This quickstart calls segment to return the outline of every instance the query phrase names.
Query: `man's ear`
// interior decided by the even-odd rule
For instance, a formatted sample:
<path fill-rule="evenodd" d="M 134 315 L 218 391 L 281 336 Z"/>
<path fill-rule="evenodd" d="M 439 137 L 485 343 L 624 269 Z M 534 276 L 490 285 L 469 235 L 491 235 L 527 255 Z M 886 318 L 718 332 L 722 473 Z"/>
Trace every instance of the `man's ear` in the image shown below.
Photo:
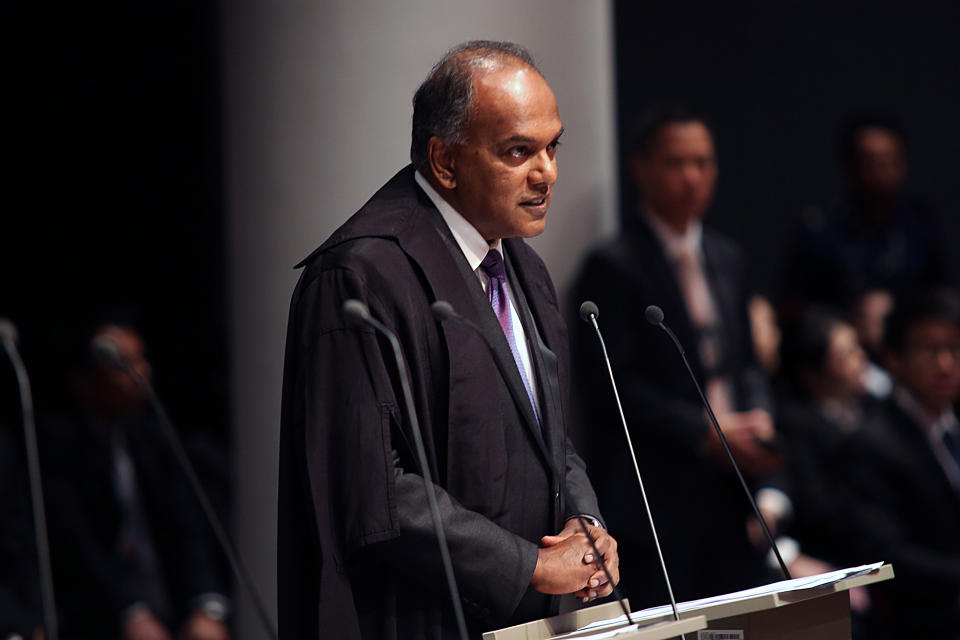
<path fill-rule="evenodd" d="M 432 136 L 428 142 L 428 160 L 430 169 L 438 183 L 446 189 L 451 190 L 456 189 L 455 156 L 452 146 L 448 144 L 438 136 Z"/>

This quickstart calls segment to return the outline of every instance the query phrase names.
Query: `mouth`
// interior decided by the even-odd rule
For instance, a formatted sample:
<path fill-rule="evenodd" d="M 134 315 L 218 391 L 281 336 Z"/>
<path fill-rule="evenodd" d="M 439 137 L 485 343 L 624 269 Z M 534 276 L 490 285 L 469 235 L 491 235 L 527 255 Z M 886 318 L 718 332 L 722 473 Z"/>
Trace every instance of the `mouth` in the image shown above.
<path fill-rule="evenodd" d="M 544 195 L 519 202 L 519 205 L 527 209 L 537 210 L 541 209 L 545 210 L 547 205 L 548 199 L 548 195 Z"/>

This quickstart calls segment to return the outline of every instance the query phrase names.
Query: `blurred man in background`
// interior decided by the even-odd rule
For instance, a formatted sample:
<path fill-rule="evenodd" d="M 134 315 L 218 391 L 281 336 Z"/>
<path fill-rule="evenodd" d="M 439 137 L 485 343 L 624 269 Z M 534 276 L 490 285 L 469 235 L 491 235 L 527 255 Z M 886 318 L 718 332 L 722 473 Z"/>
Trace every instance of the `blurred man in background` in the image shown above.
<path fill-rule="evenodd" d="M 871 436 L 858 466 L 860 494 L 873 511 L 868 534 L 861 542 L 877 557 L 894 564 L 896 579 L 873 586 L 878 638 L 922 637 L 955 639 L 960 637 L 960 428 L 954 408 L 960 395 L 960 297 L 955 290 L 942 287 L 900 299 L 887 326 L 887 364 L 896 384 L 892 397 L 885 403 L 882 424 L 867 434 Z"/>
<path fill-rule="evenodd" d="M 734 243 L 701 224 L 713 197 L 717 176 L 717 163 L 711 131 L 702 116 L 680 108 L 656 108 L 642 115 L 632 145 L 631 171 L 641 199 L 630 211 L 623 235 L 591 252 L 574 288 L 574 301 L 595 300 L 638 457 L 677 599 L 694 599 L 761 584 L 766 578 L 763 555 L 749 540 L 745 528 L 750 508 L 685 367 L 669 337 L 643 320 L 646 305 L 657 304 L 684 347 L 739 463 L 750 477 L 759 479 L 777 469 L 781 459 L 771 448 L 774 435 L 772 400 L 763 371 L 755 361 L 748 319 L 743 257 Z M 648 526 L 641 516 L 642 505 L 597 341 L 587 324 L 573 320 L 574 346 L 580 380 L 577 384 L 590 428 L 582 437 L 591 445 L 590 463 L 606 515 L 624 541 L 621 562 L 625 588 L 636 607 L 667 602 Z M 765 505 L 772 516 L 786 513 L 788 501 L 782 493 L 767 492 Z"/>
<path fill-rule="evenodd" d="M 103 323 L 90 331 L 79 331 L 76 347 L 77 359 L 69 379 L 73 408 L 43 421 L 41 447 L 44 467 L 55 583 L 65 638 L 122 638 L 126 640 L 166 640 L 175 636 L 192 640 L 227 640 L 228 634 L 225 623 L 228 607 L 216 549 L 196 498 L 192 495 L 148 406 L 146 394 L 125 371 L 90 356 L 93 339 L 109 339 L 131 366 L 148 381 L 153 377 L 142 339 L 132 325 Z"/>

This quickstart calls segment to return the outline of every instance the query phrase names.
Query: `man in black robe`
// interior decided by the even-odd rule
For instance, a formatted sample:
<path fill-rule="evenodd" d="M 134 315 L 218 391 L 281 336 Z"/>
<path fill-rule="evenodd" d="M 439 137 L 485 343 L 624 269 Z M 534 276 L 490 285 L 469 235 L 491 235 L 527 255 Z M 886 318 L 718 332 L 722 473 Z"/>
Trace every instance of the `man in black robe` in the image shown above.
<path fill-rule="evenodd" d="M 349 321 L 342 311 L 344 301 L 355 297 L 398 336 L 409 369 L 414 399 L 470 634 L 557 613 L 557 594 L 572 593 L 586 601 L 612 592 L 574 515 L 590 516 L 596 526 L 588 527 L 613 578 L 618 580 L 616 542 L 603 530 L 594 492 L 566 434 L 569 376 L 567 337 L 552 283 L 543 263 L 521 239 L 542 233 L 557 171 L 555 154 L 562 129 L 553 93 L 525 50 L 509 43 L 473 42 L 458 46 L 434 67 L 414 98 L 412 161 L 302 264 L 305 270 L 293 295 L 286 351 L 281 440 L 278 565 L 280 632 L 283 638 L 454 638 L 456 629 L 420 471 L 390 346 L 372 330 Z M 444 299 L 481 330 L 432 318 L 430 304 Z"/>

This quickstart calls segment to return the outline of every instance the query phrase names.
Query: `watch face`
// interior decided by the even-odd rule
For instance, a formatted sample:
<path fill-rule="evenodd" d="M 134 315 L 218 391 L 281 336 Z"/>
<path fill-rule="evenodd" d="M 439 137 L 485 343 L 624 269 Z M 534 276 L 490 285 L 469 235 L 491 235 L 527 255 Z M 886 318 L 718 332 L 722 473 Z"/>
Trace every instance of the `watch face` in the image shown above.
<path fill-rule="evenodd" d="M 214 620 L 221 622 L 226 620 L 228 613 L 228 609 L 225 603 L 215 600 L 207 600 L 201 607 L 201 611 L 208 617 Z"/>

